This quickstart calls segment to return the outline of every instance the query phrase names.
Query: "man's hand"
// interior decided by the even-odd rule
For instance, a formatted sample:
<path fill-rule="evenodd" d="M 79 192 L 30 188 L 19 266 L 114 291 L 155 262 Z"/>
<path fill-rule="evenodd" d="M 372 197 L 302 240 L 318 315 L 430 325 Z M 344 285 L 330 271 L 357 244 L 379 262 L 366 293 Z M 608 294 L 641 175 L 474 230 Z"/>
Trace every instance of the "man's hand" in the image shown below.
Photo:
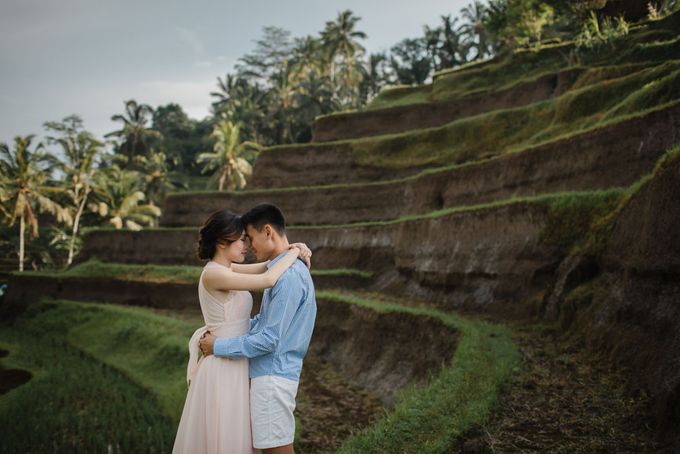
<path fill-rule="evenodd" d="M 213 354 L 213 348 L 216 337 L 209 332 L 205 332 L 199 341 L 199 348 L 205 357 Z"/>

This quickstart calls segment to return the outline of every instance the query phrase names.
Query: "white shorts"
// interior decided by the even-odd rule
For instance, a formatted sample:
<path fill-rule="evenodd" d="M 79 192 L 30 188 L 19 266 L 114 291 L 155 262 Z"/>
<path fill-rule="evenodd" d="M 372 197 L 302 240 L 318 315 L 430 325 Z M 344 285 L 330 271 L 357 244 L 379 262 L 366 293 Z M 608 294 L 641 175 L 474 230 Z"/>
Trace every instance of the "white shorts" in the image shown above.
<path fill-rule="evenodd" d="M 295 399 L 299 382 L 277 376 L 269 376 L 254 377 L 251 381 L 250 394 L 250 407 L 253 442 L 253 447 L 257 449 L 264 449 L 284 446 L 293 443 L 295 430 L 295 420 L 293 414 L 296 404 Z"/>

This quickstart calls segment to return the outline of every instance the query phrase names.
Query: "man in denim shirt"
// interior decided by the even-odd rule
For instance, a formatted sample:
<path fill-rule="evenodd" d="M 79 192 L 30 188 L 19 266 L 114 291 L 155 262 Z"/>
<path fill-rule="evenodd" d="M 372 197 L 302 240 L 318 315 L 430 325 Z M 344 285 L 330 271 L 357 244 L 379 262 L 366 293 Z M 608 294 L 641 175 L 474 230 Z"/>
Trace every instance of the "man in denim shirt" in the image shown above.
<path fill-rule="evenodd" d="M 295 427 L 293 413 L 302 364 L 312 335 L 316 313 L 315 289 L 310 274 L 306 266 L 299 259 L 281 276 L 273 287 L 264 291 L 260 313 L 252 320 L 249 333 L 245 336 L 230 338 L 217 338 L 207 334 L 201 341 L 201 350 L 208 354 L 235 359 L 249 357 L 251 419 L 254 448 L 274 453 L 292 453 Z M 252 249 L 259 260 L 271 260 L 267 267 L 271 266 L 288 251 L 289 245 L 285 230 L 285 220 L 279 209 L 272 205 L 262 204 L 254 208 L 242 217 Z"/>

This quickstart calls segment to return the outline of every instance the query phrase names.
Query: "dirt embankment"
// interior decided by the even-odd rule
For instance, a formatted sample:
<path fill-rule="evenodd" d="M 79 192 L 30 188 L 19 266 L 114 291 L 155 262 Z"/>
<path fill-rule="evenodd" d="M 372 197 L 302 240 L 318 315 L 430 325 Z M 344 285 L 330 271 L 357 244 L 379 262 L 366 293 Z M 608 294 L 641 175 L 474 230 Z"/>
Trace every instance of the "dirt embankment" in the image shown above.
<path fill-rule="evenodd" d="M 344 224 L 353 222 L 387 220 L 407 214 L 418 214 L 461 205 L 471 205 L 518 196 L 524 196 L 551 192 L 599 189 L 628 186 L 652 169 L 659 156 L 680 138 L 680 108 L 678 106 L 517 153 L 419 177 L 405 181 L 367 186 L 344 186 L 332 188 L 301 188 L 297 190 L 230 193 L 176 194 L 166 197 L 161 222 L 162 226 L 200 226 L 211 211 L 226 208 L 241 214 L 260 202 L 274 203 L 282 209 L 290 225 Z M 307 175 L 306 168 L 299 166 L 294 170 L 299 174 L 290 180 L 282 180 L 280 184 L 294 184 L 303 173 Z M 262 167 L 267 165 L 263 162 L 257 165 Z"/>
<path fill-rule="evenodd" d="M 544 288 L 561 257 L 556 248 L 541 242 L 541 234 L 547 218 L 547 207 L 533 204 L 513 204 L 490 209 L 455 213 L 435 218 L 417 220 L 384 226 L 373 226 L 339 229 L 318 229 L 314 228 L 294 230 L 295 234 L 311 246 L 320 267 L 349 267 L 375 271 L 377 275 L 372 289 L 396 294 L 408 295 L 434 302 L 448 309 L 466 309 L 503 314 L 513 317 L 527 315 L 536 309 L 525 303 L 542 294 Z"/>
<path fill-rule="evenodd" d="M 364 182 L 390 178 L 396 178 L 416 173 L 420 168 L 413 168 L 401 170 L 388 170 L 378 167 L 362 166 L 355 162 L 351 147 L 348 143 L 331 143 L 285 146 L 276 147 L 260 153 L 254 167 L 251 184 L 255 188 L 272 188 Z"/>
<path fill-rule="evenodd" d="M 84 236 L 84 246 L 77 258 L 78 263 L 97 258 L 104 262 L 147 264 L 152 263 L 157 265 L 176 264 L 199 266 L 201 262 L 196 258 L 195 249 L 199 228 L 192 229 L 127 231 L 105 230 L 100 230 L 89 232 Z"/>
<path fill-rule="evenodd" d="M 607 354 L 610 360 L 628 370 L 635 386 L 645 389 L 655 402 L 657 423 L 662 438 L 674 442 L 676 448 L 680 448 L 680 440 L 677 429 L 680 424 L 680 304 L 680 202 L 677 195 L 680 184 L 680 159 L 675 159 L 673 163 L 667 164 L 649 184 L 640 190 L 617 217 L 603 255 L 595 259 L 582 259 L 581 263 L 594 263 L 596 272 L 583 273 L 584 266 L 563 266 L 556 280 L 567 285 L 555 285 L 548 297 L 549 304 L 547 315 L 560 321 L 563 328 L 582 337 L 588 347 Z"/>
<path fill-rule="evenodd" d="M 9 281 L 7 294 L 4 303 L 8 305 L 34 302 L 43 297 L 59 299 L 67 299 L 81 301 L 143 306 L 162 309 L 182 310 L 188 308 L 198 308 L 197 284 L 159 283 L 124 280 L 100 278 L 66 278 L 22 275 L 13 275 Z"/>
<path fill-rule="evenodd" d="M 421 103 L 382 109 L 326 116 L 316 120 L 313 127 L 313 142 L 323 142 L 395 133 L 416 129 L 427 128 L 443 125 L 457 119 L 495 110 L 518 107 L 561 95 L 571 87 L 583 70 L 579 69 L 569 69 L 558 73 L 545 75 L 531 81 L 491 93 L 486 92 L 446 102 Z"/>
<path fill-rule="evenodd" d="M 556 247 L 541 243 L 541 234 L 547 219 L 546 205 L 520 203 L 481 210 L 460 212 L 437 217 L 390 224 L 347 228 L 291 228 L 288 232 L 290 239 L 305 242 L 313 249 L 316 269 L 349 268 L 375 272 L 373 289 L 415 296 L 436 302 L 447 308 L 493 311 L 511 316 L 525 316 L 534 310 L 525 303 L 538 297 L 551 277 L 562 257 Z M 193 254 L 194 230 L 178 230 L 139 231 L 138 232 L 92 231 L 86 238 L 81 259 L 96 257 L 107 262 L 173 264 L 198 264 Z"/>
<path fill-rule="evenodd" d="M 18 387 L 26 383 L 32 378 L 32 374 L 28 371 L 20 369 L 5 369 L 0 363 L 0 396 L 7 393 L 13 389 Z M 0 359 L 4 357 L 8 356 L 9 352 L 0 348 Z"/>
<path fill-rule="evenodd" d="M 652 150 L 665 149 L 677 140 L 679 134 L 678 105 L 666 109 L 545 144 L 535 148 L 534 153 L 553 155 L 546 159 L 534 158 L 534 162 L 523 162 L 518 158 L 517 164 L 529 166 L 515 168 L 497 167 L 504 171 L 492 174 L 483 173 L 484 180 L 498 178 L 502 184 L 489 187 L 491 191 L 510 193 L 514 190 L 521 191 L 522 187 L 538 177 L 539 184 L 531 190 L 541 190 L 541 185 L 552 180 L 563 180 L 568 184 L 570 179 L 584 171 L 591 181 L 597 181 L 598 177 L 611 178 L 617 171 L 626 169 Z M 365 183 L 373 181 L 388 180 L 415 174 L 424 168 L 416 167 L 396 170 L 387 168 L 364 166 L 356 162 L 349 143 L 331 143 L 280 147 L 261 153 L 256 163 L 253 176 L 253 187 L 266 189 L 347 183 Z M 629 154 L 617 163 L 610 158 L 620 149 Z M 474 194 L 476 190 L 463 190 L 456 196 L 465 202 L 470 193 Z M 562 155 L 558 164 L 552 165 L 554 156 Z M 541 183 L 542 174 L 553 176 Z M 613 172 L 607 168 L 612 164 L 619 170 Z M 565 159 L 575 159 L 576 165 Z M 471 185 L 478 189 L 481 183 Z M 496 164 L 509 164 L 500 160 Z M 506 169 L 511 171 L 505 176 Z M 567 163 L 566 169 L 562 168 Z"/>
<path fill-rule="evenodd" d="M 394 312 L 380 313 L 351 304 L 320 300 L 318 304 L 319 312 L 312 341 L 310 345 L 310 352 L 333 364 L 347 378 L 380 397 L 384 404 L 389 407 L 393 405 L 399 392 L 407 386 L 424 384 L 428 378 L 437 373 L 443 366 L 448 365 L 453 357 L 457 343 L 458 333 L 437 320 L 426 317 Z"/>

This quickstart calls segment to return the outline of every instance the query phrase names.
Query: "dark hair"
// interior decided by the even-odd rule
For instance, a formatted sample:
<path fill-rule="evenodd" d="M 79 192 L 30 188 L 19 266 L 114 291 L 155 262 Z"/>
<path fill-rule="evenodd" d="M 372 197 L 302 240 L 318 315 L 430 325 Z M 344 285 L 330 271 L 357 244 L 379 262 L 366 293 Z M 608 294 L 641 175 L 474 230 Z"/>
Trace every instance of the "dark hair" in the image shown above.
<path fill-rule="evenodd" d="M 273 205 L 264 203 L 266 204 L 260 204 L 250 210 L 242 216 L 242 220 L 244 227 L 250 225 L 254 227 L 258 232 L 261 231 L 265 224 L 269 224 L 281 235 L 285 235 L 285 219 L 280 209 Z"/>
<path fill-rule="evenodd" d="M 196 254 L 199 259 L 204 260 L 209 260 L 214 257 L 216 248 L 219 242 L 225 242 L 229 244 L 239 239 L 243 233 L 245 227 L 240 216 L 225 210 L 212 212 L 199 231 L 199 238 L 197 243 Z"/>

